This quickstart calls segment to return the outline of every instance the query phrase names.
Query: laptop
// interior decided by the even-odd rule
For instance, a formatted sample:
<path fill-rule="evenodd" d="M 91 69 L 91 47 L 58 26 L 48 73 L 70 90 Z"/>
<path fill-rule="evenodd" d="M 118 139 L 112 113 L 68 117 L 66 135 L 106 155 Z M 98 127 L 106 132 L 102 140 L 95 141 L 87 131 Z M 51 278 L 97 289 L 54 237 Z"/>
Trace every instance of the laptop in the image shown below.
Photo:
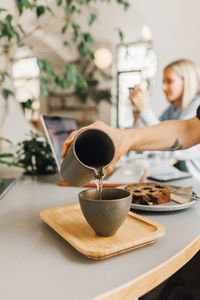
<path fill-rule="evenodd" d="M 42 115 L 40 116 L 41 122 L 43 127 L 49 143 L 59 171 L 60 171 L 61 166 L 63 159 L 64 158 L 61 158 L 62 147 L 63 143 L 71 133 L 73 131 L 78 129 L 77 121 L 75 119 L 66 117 L 50 115 Z"/>
<path fill-rule="evenodd" d="M 16 180 L 15 178 L 4 178 L 0 179 L 0 199 L 2 199 L 4 195 L 8 192 L 11 187 L 15 184 Z"/>

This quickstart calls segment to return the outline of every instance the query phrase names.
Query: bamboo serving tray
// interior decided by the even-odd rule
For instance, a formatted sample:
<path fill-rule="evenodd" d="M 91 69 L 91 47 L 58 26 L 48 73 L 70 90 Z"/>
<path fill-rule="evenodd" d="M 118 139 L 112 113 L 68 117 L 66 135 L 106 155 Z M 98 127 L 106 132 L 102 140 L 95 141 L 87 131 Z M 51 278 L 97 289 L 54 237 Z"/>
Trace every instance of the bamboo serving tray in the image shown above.
<path fill-rule="evenodd" d="M 129 212 L 128 216 L 115 235 L 111 237 L 104 237 L 98 236 L 88 224 L 83 215 L 79 203 L 70 205 L 46 209 L 40 212 L 40 218 L 59 234 L 77 250 L 88 257 L 94 259 L 103 259 L 137 248 L 156 241 L 156 240 L 164 235 L 165 231 L 163 226 L 146 218 L 131 212 Z"/>

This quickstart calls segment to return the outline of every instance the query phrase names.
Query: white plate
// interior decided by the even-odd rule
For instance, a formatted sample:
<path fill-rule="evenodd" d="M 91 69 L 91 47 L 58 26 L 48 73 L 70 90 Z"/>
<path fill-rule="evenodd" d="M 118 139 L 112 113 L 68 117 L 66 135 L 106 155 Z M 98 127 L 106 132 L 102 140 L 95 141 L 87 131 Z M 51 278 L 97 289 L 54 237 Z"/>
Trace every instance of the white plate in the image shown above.
<path fill-rule="evenodd" d="M 143 211 L 154 211 L 159 212 L 176 211 L 186 209 L 190 207 L 195 204 L 197 200 L 190 200 L 192 201 L 182 204 L 180 204 L 173 201 L 167 202 L 169 203 L 155 205 L 149 206 L 151 205 L 146 205 L 136 204 L 132 203 L 131 206 L 132 209 Z M 118 187 L 124 189 L 128 185 L 124 185 L 122 186 Z"/>
<path fill-rule="evenodd" d="M 131 208 L 136 210 L 147 211 L 155 211 L 159 212 L 172 211 L 182 210 L 190 207 L 194 204 L 195 204 L 197 200 L 191 200 L 190 202 L 182 204 L 179 204 L 173 201 L 168 202 L 168 203 L 156 205 L 149 206 L 149 205 L 134 204 L 134 203 L 131 204 Z"/>

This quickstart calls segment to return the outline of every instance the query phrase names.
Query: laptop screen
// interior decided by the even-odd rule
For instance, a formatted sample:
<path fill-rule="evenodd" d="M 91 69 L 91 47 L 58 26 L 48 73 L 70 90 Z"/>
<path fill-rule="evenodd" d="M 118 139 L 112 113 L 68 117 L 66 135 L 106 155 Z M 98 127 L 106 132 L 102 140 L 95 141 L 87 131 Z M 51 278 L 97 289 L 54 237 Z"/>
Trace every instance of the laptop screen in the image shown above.
<path fill-rule="evenodd" d="M 73 131 L 78 129 L 77 123 L 75 119 L 65 117 L 55 116 L 46 115 L 42 115 L 41 118 L 42 124 L 44 128 L 46 134 L 52 151 L 57 164 L 59 171 L 63 158 L 62 160 L 61 155 L 62 147 L 63 143 L 70 134 Z"/>

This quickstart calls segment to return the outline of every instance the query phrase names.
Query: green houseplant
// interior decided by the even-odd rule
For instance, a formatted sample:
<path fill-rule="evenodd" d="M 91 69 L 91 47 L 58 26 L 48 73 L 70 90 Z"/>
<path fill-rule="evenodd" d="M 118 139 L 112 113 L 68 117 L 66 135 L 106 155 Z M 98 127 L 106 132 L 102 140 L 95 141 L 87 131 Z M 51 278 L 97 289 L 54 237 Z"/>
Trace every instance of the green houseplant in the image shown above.
<path fill-rule="evenodd" d="M 107 82 L 111 80 L 112 76 L 103 70 L 99 69 L 95 64 L 94 61 L 86 57 L 80 57 L 76 60 L 71 62 L 77 69 L 80 75 L 85 79 L 87 83 L 87 87 L 83 86 L 77 86 L 70 90 L 63 93 L 56 93 L 56 91 L 51 91 L 49 96 L 53 97 L 60 98 L 62 107 L 68 110 L 76 108 L 81 110 L 90 110 L 96 113 L 97 111 L 97 105 L 103 100 L 111 104 L 111 93 L 110 88 L 102 87 L 101 82 L 102 80 Z M 75 107 L 66 105 L 68 99 L 72 99 L 77 100 L 76 103 L 79 103 L 79 107 L 77 104 Z M 47 109 L 51 110 L 51 106 Z M 91 123 L 91 118 L 90 121 Z"/>
<path fill-rule="evenodd" d="M 15 153 L 8 152 L 0 154 L 0 164 L 4 164 L 10 167 L 13 166 L 21 168 L 24 170 L 24 174 L 29 175 L 39 175 L 52 174 L 56 172 L 56 164 L 54 159 L 48 142 L 46 138 L 38 134 L 31 131 L 27 137 L 28 138 L 18 143 L 16 147 Z M 11 144 L 10 140 L 4 139 L 7 142 Z"/>
<path fill-rule="evenodd" d="M 8 110 L 9 97 L 15 97 L 15 90 L 12 83 L 12 67 L 15 60 L 15 54 L 18 48 L 22 48 L 27 45 L 30 46 L 28 42 L 31 37 L 38 31 L 42 31 L 44 40 L 57 25 L 63 38 L 63 44 L 66 48 L 73 46 L 78 56 L 93 62 L 94 54 L 94 44 L 95 40 L 90 31 L 90 27 L 98 18 L 98 10 L 94 4 L 105 2 L 109 5 L 112 0 L 56 0 L 51 2 L 51 5 L 43 1 L 27 0 L 16 0 L 11 2 L 13 6 L 11 10 L 1 7 L 0 10 L 0 52 L 1 56 L 0 75 L 0 92 L 2 97 L 5 101 L 0 116 L 0 132 L 5 120 Z M 82 102 L 87 101 L 88 95 L 86 90 L 94 91 L 98 84 L 97 80 L 88 77 L 84 78 L 84 74 L 80 72 L 75 62 L 69 63 L 63 62 L 61 66 L 57 69 L 53 66 L 51 62 L 44 57 L 37 56 L 37 51 L 41 44 L 41 40 L 37 40 L 35 47 L 31 47 L 33 55 L 37 57 L 37 62 L 40 70 L 40 88 L 42 96 L 48 96 L 52 89 L 60 88 L 64 90 L 67 90 L 73 87 L 76 95 Z M 102 90 L 96 92 L 96 101 L 106 100 L 110 102 L 110 92 L 106 90 Z M 24 17 L 28 13 L 35 18 L 35 22 L 31 28 L 24 25 L 23 21 Z M 88 30 L 84 31 L 78 21 L 80 16 L 84 14 L 87 18 Z M 128 0 L 115 0 L 115 2 L 125 10 L 130 6 Z M 3 153 L 1 156 L 2 163 L 10 164 L 9 159 L 12 159 L 12 155 Z M 121 29 L 117 29 L 119 36 L 121 42 L 123 39 L 123 34 Z M 59 11 L 59 15 L 56 14 L 56 10 L 52 8 L 53 4 Z M 33 101 L 29 99 L 28 106 Z M 40 22 L 43 18 L 44 22 Z"/>
<path fill-rule="evenodd" d="M 54 159 L 49 145 L 47 139 L 33 132 L 30 132 L 29 138 L 19 143 L 18 142 L 17 148 L 16 155 L 15 159 L 18 166 L 24 169 L 26 175 L 40 175 L 51 174 L 56 172 L 56 164 Z"/>
<path fill-rule="evenodd" d="M 88 99 L 88 98 L 95 102 L 95 104 L 97 104 L 102 100 L 109 102 L 111 102 L 111 93 L 110 89 L 102 88 L 99 86 L 100 82 L 99 78 L 101 77 L 105 80 L 110 80 L 111 76 L 102 70 L 98 68 L 92 60 L 90 60 L 86 57 L 82 58 L 80 58 L 72 63 L 77 67 L 77 68 L 79 72 L 85 79 L 87 83 L 87 88 L 81 87 L 83 86 L 77 87 L 74 91 L 74 95 L 79 99 L 81 103 L 86 103 Z"/>

